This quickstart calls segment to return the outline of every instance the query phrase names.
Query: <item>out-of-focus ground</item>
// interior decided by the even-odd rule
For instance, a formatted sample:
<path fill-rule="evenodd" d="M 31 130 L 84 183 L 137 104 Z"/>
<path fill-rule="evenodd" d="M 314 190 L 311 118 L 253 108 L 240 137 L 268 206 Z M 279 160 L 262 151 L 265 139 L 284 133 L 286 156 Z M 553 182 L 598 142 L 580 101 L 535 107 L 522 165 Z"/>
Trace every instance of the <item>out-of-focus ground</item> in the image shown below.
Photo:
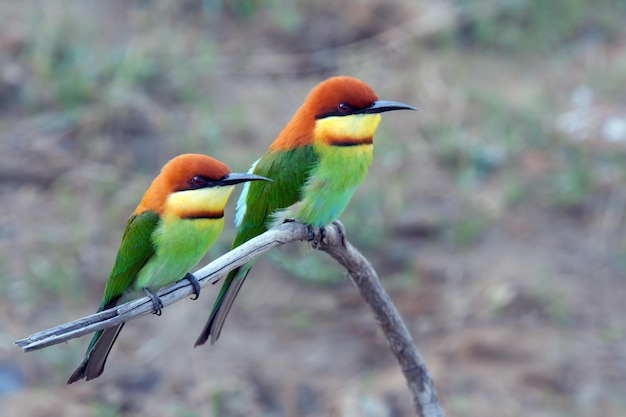
<path fill-rule="evenodd" d="M 385 114 L 377 135 L 374 165 L 342 217 L 349 239 L 369 257 L 405 319 L 434 376 L 443 405 L 449 416 L 626 416 L 626 64 L 626 5 L 622 0 L 412 1 L 296 2 L 287 1 L 91 1 L 1 2 L 0 9 L 0 409 L 5 416 L 412 416 L 410 398 L 401 375 L 369 312 L 335 263 L 301 244 L 273 251 L 255 266 L 216 345 L 191 348 L 210 310 L 217 288 L 206 288 L 198 301 L 182 301 L 164 310 L 162 317 L 148 316 L 126 325 L 101 379 L 65 386 L 65 381 L 84 353 L 89 337 L 30 353 L 23 353 L 11 343 L 36 331 L 95 312 L 128 215 L 162 164 L 180 152 L 203 152 L 227 162 L 234 171 L 244 171 L 266 148 L 315 84 L 333 74 L 349 74 L 367 81 L 382 98 L 418 105 L 420 111 Z M 226 252 L 234 233 L 232 201 L 224 234 L 207 258 Z"/>

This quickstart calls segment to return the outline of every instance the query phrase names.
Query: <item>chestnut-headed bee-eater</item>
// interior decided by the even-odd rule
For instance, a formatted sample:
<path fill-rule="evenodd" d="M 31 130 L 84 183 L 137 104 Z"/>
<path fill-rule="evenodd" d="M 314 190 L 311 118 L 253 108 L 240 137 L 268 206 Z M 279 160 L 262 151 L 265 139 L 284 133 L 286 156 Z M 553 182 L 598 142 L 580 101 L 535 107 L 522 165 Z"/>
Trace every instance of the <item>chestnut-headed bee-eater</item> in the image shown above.
<path fill-rule="evenodd" d="M 223 163 L 206 155 L 192 154 L 182 154 L 170 160 L 151 184 L 127 223 L 116 259 L 106 285 L 102 302 L 98 312 L 117 306 L 123 296 L 143 289 L 153 300 L 155 313 L 160 314 L 161 303 L 154 291 L 161 287 L 185 278 L 193 284 L 197 299 L 201 287 L 189 270 L 196 265 L 221 233 L 224 222 L 224 209 L 235 184 L 268 179 L 258 175 L 234 173 Z M 82 362 L 68 380 L 68 385 L 80 379 L 91 380 L 101 375 L 110 350 L 125 323 L 95 332 Z"/>
<path fill-rule="evenodd" d="M 381 120 L 380 113 L 397 110 L 416 110 L 413 106 L 393 101 L 381 101 L 370 87 L 362 81 L 346 76 L 330 77 L 315 87 L 263 156 L 253 163 L 249 173 L 270 177 L 273 182 L 258 182 L 245 184 L 238 200 L 235 221 L 238 231 L 232 247 L 238 246 L 278 224 L 288 220 L 295 220 L 313 228 L 319 228 L 323 239 L 324 227 L 332 223 L 342 214 L 358 185 L 362 182 L 373 157 L 373 136 Z M 223 283 L 208 320 L 195 345 L 204 344 L 211 336 L 211 344 L 217 340 L 227 315 L 252 265 L 249 263 L 230 272 Z"/>

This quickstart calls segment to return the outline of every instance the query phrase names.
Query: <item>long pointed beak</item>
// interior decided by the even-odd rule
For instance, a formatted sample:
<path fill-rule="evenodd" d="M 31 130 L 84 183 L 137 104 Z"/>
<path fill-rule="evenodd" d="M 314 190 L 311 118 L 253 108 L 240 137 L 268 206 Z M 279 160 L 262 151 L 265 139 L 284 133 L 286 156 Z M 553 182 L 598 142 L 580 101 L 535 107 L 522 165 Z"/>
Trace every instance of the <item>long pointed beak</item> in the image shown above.
<path fill-rule="evenodd" d="M 400 110 L 412 110 L 416 111 L 417 108 L 400 102 L 379 100 L 374 102 L 368 107 L 361 110 L 360 113 L 372 114 L 381 113 L 389 111 Z"/>
<path fill-rule="evenodd" d="M 270 179 L 262 176 L 246 173 L 230 173 L 220 180 L 216 182 L 216 185 L 221 186 L 229 185 L 233 185 L 245 182 L 254 181 L 273 181 Z"/>

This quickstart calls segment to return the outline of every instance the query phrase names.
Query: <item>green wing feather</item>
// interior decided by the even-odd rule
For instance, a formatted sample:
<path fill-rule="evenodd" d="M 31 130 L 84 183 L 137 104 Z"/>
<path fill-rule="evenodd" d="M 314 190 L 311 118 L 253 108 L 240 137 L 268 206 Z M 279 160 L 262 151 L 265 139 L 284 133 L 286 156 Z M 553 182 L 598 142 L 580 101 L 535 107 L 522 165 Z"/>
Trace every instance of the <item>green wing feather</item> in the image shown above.
<path fill-rule="evenodd" d="M 270 178 L 273 182 L 250 182 L 245 197 L 245 208 L 239 206 L 239 210 L 245 210 L 240 226 L 232 247 L 237 247 L 267 230 L 267 223 L 271 221 L 271 215 L 276 211 L 290 206 L 300 200 L 300 194 L 312 168 L 316 165 L 318 160 L 312 145 L 289 150 L 266 153 L 255 165 L 252 173 Z M 219 336 L 223 324 L 235 298 L 252 265 L 251 263 L 231 271 L 227 276 L 216 299 L 210 316 L 195 345 L 204 344 L 212 334 L 212 343 L 216 341 Z"/>
<path fill-rule="evenodd" d="M 132 215 L 128 221 L 120 245 L 115 262 L 106 285 L 102 302 L 98 311 L 102 311 L 114 306 L 127 289 L 132 286 L 134 280 L 140 270 L 155 253 L 151 237 L 152 233 L 157 226 L 160 219 L 158 213 L 148 211 L 143 213 Z M 92 338 L 83 361 L 68 381 L 68 384 L 85 377 L 89 380 L 98 376 L 102 373 L 107 356 L 123 325 L 123 323 L 115 327 L 97 331 Z"/>
<path fill-rule="evenodd" d="M 285 151 L 269 153 L 260 159 L 252 173 L 272 179 L 272 182 L 257 181 L 249 183 L 249 187 L 246 197 L 246 207 L 241 224 L 233 244 L 233 249 L 267 230 L 266 224 L 271 220 L 271 215 L 277 210 L 288 207 L 297 202 L 301 197 L 300 193 L 308 177 L 311 170 L 317 162 L 317 157 L 311 145 Z"/>
<path fill-rule="evenodd" d="M 139 271 L 155 253 L 155 249 L 152 243 L 151 235 L 156 228 L 160 219 L 157 213 L 149 211 L 139 214 L 135 214 L 130 217 L 127 223 L 120 245 L 115 262 L 105 288 L 103 300 L 99 311 L 112 307 L 129 287 L 131 287 Z"/>

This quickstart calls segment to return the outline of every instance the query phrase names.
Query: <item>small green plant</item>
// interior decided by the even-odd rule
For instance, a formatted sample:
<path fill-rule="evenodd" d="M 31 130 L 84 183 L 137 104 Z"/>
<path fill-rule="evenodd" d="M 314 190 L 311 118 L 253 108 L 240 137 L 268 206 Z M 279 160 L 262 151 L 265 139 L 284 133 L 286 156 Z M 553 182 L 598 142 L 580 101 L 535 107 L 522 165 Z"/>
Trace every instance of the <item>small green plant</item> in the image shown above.
<path fill-rule="evenodd" d="M 34 30 L 32 41 L 28 43 L 22 52 L 20 58 L 32 72 L 33 82 L 28 84 L 24 97 L 28 100 L 28 104 L 32 106 L 49 105 L 56 105 L 65 110 L 73 110 L 86 103 L 92 101 L 96 94 L 95 88 L 100 85 L 100 67 L 96 53 L 91 46 L 93 42 L 93 35 L 86 26 L 80 25 L 77 20 L 68 17 L 59 20 L 53 24 L 33 25 L 40 30 Z"/>
<path fill-rule="evenodd" d="M 578 206 L 584 202 L 587 198 L 592 189 L 594 181 L 592 168 L 589 161 L 587 153 L 581 149 L 573 148 L 563 154 L 562 166 L 560 171 L 553 177 L 552 188 L 554 192 L 554 200 L 560 206 L 566 208 L 570 208 Z"/>
<path fill-rule="evenodd" d="M 93 404 L 91 408 L 92 408 L 92 413 L 93 417 L 116 417 L 120 415 L 120 408 L 121 407 L 103 403 L 99 402 Z"/>
<path fill-rule="evenodd" d="M 241 391 L 232 389 L 228 390 L 215 389 L 211 392 L 209 400 L 212 412 L 212 416 L 231 416 L 246 415 L 242 412 L 243 404 L 243 395 Z"/>
<path fill-rule="evenodd" d="M 42 254 L 34 255 L 29 259 L 29 265 L 31 274 L 30 279 L 34 288 L 37 288 L 37 292 L 40 296 L 45 293 L 52 295 L 56 298 L 73 295 L 77 293 L 76 289 L 70 283 L 78 283 L 78 269 L 75 263 L 63 258 L 57 253 L 55 257 L 40 255 Z"/>
<path fill-rule="evenodd" d="M 305 311 L 299 310 L 294 311 L 286 317 L 286 323 L 292 328 L 296 329 L 300 331 L 305 331 L 310 329 L 313 323 L 310 318 Z"/>
<path fill-rule="evenodd" d="M 625 338 L 626 334 L 626 330 L 623 326 L 617 325 L 612 325 L 602 329 L 601 334 L 603 340 L 607 342 L 617 342 Z"/>
<path fill-rule="evenodd" d="M 466 215 L 454 222 L 451 226 L 452 239 L 454 243 L 462 247 L 466 247 L 476 242 L 487 228 L 489 224 L 486 218 L 480 213 L 476 211 L 470 210 Z"/>
<path fill-rule="evenodd" d="M 221 390 L 217 389 L 211 392 L 209 401 L 210 403 L 210 408 L 213 410 L 212 415 L 217 416 L 219 416 L 223 407 L 224 398 L 223 397 L 223 393 Z"/>
<path fill-rule="evenodd" d="M 505 185 L 504 189 L 505 199 L 508 206 L 515 206 L 522 203 L 526 199 L 528 190 L 526 185 L 521 181 L 520 175 L 516 175 L 515 173 L 506 174 L 505 181 Z"/>
<path fill-rule="evenodd" d="M 544 313 L 552 320 L 557 323 L 564 324 L 568 324 L 570 317 L 570 307 L 564 294 L 552 280 L 548 271 L 540 270 L 537 277 L 536 283 L 531 292 L 531 296 L 536 300 Z"/>

